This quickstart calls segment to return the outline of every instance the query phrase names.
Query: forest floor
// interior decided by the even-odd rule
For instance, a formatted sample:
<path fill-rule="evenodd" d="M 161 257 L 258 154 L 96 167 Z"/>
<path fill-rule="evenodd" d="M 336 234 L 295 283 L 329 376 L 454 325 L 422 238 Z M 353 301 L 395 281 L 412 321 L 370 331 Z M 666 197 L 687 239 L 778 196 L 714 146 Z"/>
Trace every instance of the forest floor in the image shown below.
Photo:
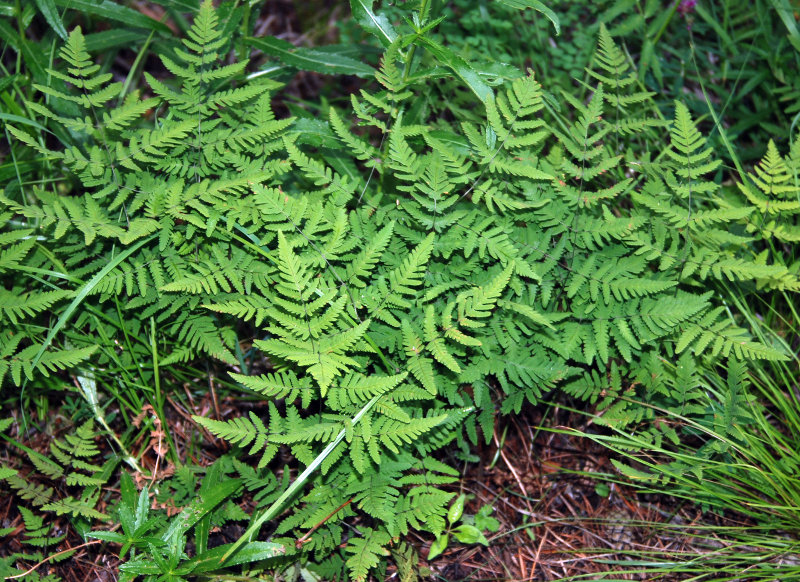
<path fill-rule="evenodd" d="M 465 463 L 445 458 L 464 472 L 458 487 L 470 498 L 464 513 L 476 513 L 481 506 L 490 505 L 501 528 L 488 536 L 489 547 L 453 545 L 429 564 L 425 560 L 431 540 L 411 534 L 407 540 L 418 552 L 423 567 L 427 565 L 435 579 L 453 582 L 600 579 L 613 571 L 615 580 L 652 580 L 652 573 L 636 573 L 636 562 L 646 556 L 650 562 L 683 561 L 720 550 L 725 542 L 713 533 L 716 527 L 744 524 L 735 517 L 704 516 L 698 507 L 664 496 L 638 494 L 630 488 L 606 480 L 616 474 L 607 450 L 588 438 L 559 431 L 565 427 L 591 433 L 585 416 L 569 413 L 561 408 L 529 407 L 496 432 L 491 443 L 478 449 L 479 462 Z M 94 541 L 86 544 L 66 517 L 57 517 L 51 534 L 67 536 L 58 548 L 80 548 L 65 561 L 58 562 L 58 555 L 37 567 L 39 575 L 56 574 L 66 582 L 116 581 L 119 563 L 115 546 Z M 196 428 L 189 415 L 207 413 L 213 405 L 210 394 L 189 410 L 173 401 L 168 411 L 169 433 L 175 435 L 184 456 Z M 14 496 L 0 502 L 0 527 L 17 529 L 5 539 L 5 547 L 0 553 L 23 551 L 24 524 Z M 138 448 L 147 451 L 141 462 L 160 480 L 171 475 L 175 468 L 158 456 L 158 434 L 144 434 Z M 25 436 L 13 433 L 9 436 L 29 448 L 46 454 L 51 439 L 58 436 L 59 418 L 56 413 L 44 425 L 54 432 L 31 430 Z M 229 450 L 223 440 L 207 440 L 200 452 L 184 460 L 205 467 Z M 228 526 L 214 536 L 219 544 L 233 541 L 244 532 L 240 525 Z M 4 442 L 0 446 L 0 456 L 5 462 L 19 461 L 18 449 Z M 218 404 L 223 418 L 235 401 L 222 398 Z M 34 470 L 23 461 L 22 474 Z"/>

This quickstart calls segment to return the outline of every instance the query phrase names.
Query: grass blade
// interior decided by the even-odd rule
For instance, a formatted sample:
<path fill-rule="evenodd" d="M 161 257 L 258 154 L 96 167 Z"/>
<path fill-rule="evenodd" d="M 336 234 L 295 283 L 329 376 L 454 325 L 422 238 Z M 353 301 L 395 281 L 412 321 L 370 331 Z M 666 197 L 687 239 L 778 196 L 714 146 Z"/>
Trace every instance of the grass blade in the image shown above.
<path fill-rule="evenodd" d="M 107 274 L 123 261 L 138 250 L 147 243 L 154 239 L 156 235 L 151 236 L 141 240 L 118 255 L 104 267 L 93 276 L 77 293 L 74 299 L 61 315 L 56 323 L 51 329 L 32 362 L 32 369 L 36 368 L 41 358 L 52 342 L 55 336 L 64 326 L 69 320 L 73 313 L 90 292 L 94 289 Z"/>
<path fill-rule="evenodd" d="M 274 37 L 246 38 L 246 43 L 266 53 L 276 57 L 287 65 L 303 70 L 326 74 L 339 74 L 354 75 L 366 78 L 374 77 L 375 69 L 355 59 L 333 52 L 327 52 L 295 46 L 288 42 Z"/>
<path fill-rule="evenodd" d="M 63 41 L 67 41 L 68 35 L 57 9 L 54 0 L 34 0 L 37 6 L 47 22 L 54 31 Z"/>

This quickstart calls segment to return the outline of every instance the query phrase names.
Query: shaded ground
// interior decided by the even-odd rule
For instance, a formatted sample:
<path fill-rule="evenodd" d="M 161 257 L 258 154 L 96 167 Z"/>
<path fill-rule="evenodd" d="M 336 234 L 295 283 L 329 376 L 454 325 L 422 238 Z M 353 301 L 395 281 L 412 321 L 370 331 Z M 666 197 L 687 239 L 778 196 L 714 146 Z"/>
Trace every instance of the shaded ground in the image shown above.
<path fill-rule="evenodd" d="M 490 547 L 453 545 L 428 565 L 436 579 L 450 581 L 556 580 L 576 576 L 597 579 L 604 573 L 615 571 L 614 579 L 653 580 L 652 574 L 621 573 L 634 569 L 632 560 L 647 556 L 651 561 L 685 559 L 713 551 L 723 543 L 707 543 L 712 534 L 692 537 L 703 527 L 735 524 L 733 520 L 701 515 L 695 507 L 677 505 L 673 498 L 642 497 L 626 487 L 605 481 L 608 474 L 615 474 L 606 450 L 588 439 L 547 431 L 548 427 L 567 426 L 584 429 L 585 419 L 556 409 L 542 420 L 543 407 L 523 411 L 519 417 L 505 419 L 509 424 L 500 429 L 506 439 L 496 434 L 492 444 L 480 450 L 481 461 L 463 466 L 462 491 L 473 496 L 464 512 L 475 513 L 481 505 L 491 505 L 501 526 L 497 533 L 489 535 Z M 118 579 L 117 544 L 85 543 L 65 517 L 55 517 L 52 535 L 66 534 L 66 538 L 46 551 L 57 557 L 37 567 L 39 575 L 56 574 L 68 582 L 109 581 Z M 0 502 L 0 528 L 15 528 L 0 549 L 0 556 L 31 550 L 22 537 L 25 529 L 17 497 L 8 496 Z M 209 411 L 214 406 L 210 393 L 187 411 L 179 402 L 172 402 L 168 412 L 170 427 L 184 453 L 195 427 L 188 416 Z M 142 462 L 157 473 L 161 479 L 173 472 L 171 466 L 158 456 L 158 430 L 151 431 L 136 442 L 136 450 L 148 450 Z M 24 473 L 34 470 L 28 459 L 17 454 L 18 449 L 5 442 L 0 447 L 0 460 Z M 43 453 L 47 452 L 51 436 L 34 430 L 26 438 L 12 430 L 10 436 L 26 446 Z M 191 458 L 191 462 L 206 466 L 228 450 L 221 441 L 212 440 L 201 449 L 209 456 Z M 215 536 L 218 544 L 233 540 L 242 533 L 241 525 L 232 522 Z M 427 555 L 430 539 L 410 535 L 408 540 L 423 558 Z M 223 399 L 219 404 L 222 417 L 236 415 L 231 400 Z M 57 561 L 69 549 L 77 550 L 64 561 Z M 108 489 L 108 497 L 115 498 L 119 491 Z M 166 508 L 153 499 L 152 508 Z M 172 514 L 181 508 L 168 508 Z"/>
<path fill-rule="evenodd" d="M 510 423 L 502 449 L 496 434 L 492 446 L 483 451 L 484 462 L 469 466 L 463 482 L 464 490 L 476 495 L 470 510 L 476 511 L 480 505 L 491 504 L 501 524 L 500 531 L 489 537 L 490 546 L 456 547 L 444 553 L 431 567 L 445 581 L 515 580 L 558 580 L 575 576 L 598 580 L 601 573 L 631 571 L 633 558 L 671 561 L 693 557 L 709 551 L 708 534 L 694 537 L 701 528 L 742 523 L 713 516 L 702 516 L 697 508 L 678 504 L 670 497 L 639 496 L 630 488 L 607 482 L 605 477 L 617 474 L 605 449 L 587 438 L 550 432 L 547 428 L 565 426 L 586 430 L 585 419 L 557 410 L 542 422 L 542 408 L 527 410 L 520 417 L 505 419 Z M 653 580 L 651 573 L 613 575 L 616 579 Z"/>

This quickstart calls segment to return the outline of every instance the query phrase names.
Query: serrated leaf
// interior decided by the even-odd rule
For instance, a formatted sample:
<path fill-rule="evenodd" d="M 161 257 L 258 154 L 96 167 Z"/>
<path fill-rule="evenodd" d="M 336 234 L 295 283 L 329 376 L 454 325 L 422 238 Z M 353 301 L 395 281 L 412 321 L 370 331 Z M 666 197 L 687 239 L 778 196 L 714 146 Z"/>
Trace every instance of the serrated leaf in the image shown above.
<path fill-rule="evenodd" d="M 351 9 L 354 20 L 363 28 L 376 36 L 383 46 L 388 47 L 399 36 L 394 28 L 388 20 L 385 15 L 374 13 L 372 7 L 375 1 L 371 0 L 350 0 Z"/>
<path fill-rule="evenodd" d="M 270 36 L 255 38 L 247 38 L 246 42 L 268 54 L 274 56 L 287 65 L 303 70 L 326 74 L 353 75 L 371 79 L 375 73 L 375 69 L 350 57 L 331 51 L 323 51 L 294 46 L 289 42 Z"/>
<path fill-rule="evenodd" d="M 68 35 L 57 9 L 54 0 L 35 0 L 35 2 L 40 11 L 50 26 L 62 40 L 67 41 Z"/>
<path fill-rule="evenodd" d="M 537 0 L 497 0 L 502 4 L 518 9 L 523 10 L 530 8 L 545 15 L 550 20 L 554 27 L 556 35 L 560 35 L 560 20 L 556 14 L 541 2 Z"/>
<path fill-rule="evenodd" d="M 494 93 L 491 87 L 484 82 L 480 74 L 465 60 L 450 49 L 431 39 L 424 36 L 417 37 L 417 42 L 426 48 L 443 64 L 451 69 L 473 92 L 483 103 L 494 97 Z"/>

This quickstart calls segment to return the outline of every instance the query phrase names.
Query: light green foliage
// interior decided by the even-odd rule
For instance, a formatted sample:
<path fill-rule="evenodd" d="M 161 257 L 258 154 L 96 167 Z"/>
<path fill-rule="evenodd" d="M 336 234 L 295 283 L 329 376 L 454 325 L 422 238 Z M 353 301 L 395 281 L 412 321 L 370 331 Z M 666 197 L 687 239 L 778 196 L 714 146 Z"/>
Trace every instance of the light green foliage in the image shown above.
<path fill-rule="evenodd" d="M 96 509 L 102 490 L 117 462 L 115 458 L 103 463 L 95 440 L 97 436 L 92 420 L 82 423 L 74 432 L 66 434 L 63 439 L 55 438 L 50 441 L 50 456 L 46 456 L 26 448 L 21 449 L 36 469 L 25 476 L 10 466 L 0 466 L 0 479 L 17 495 L 41 511 L 53 512 L 57 515 L 66 514 L 74 518 L 107 519 L 106 515 Z M 9 426 L 11 418 L 0 424 L 0 431 Z M 37 512 L 35 519 L 41 520 Z"/>
<path fill-rule="evenodd" d="M 739 210 L 740 203 L 753 211 L 747 215 L 747 232 L 767 244 L 776 244 L 793 245 L 800 241 L 800 227 L 797 216 L 800 212 L 800 139 L 795 139 L 787 158 L 781 156 L 774 142 L 770 140 L 764 157 L 738 186 L 743 198 L 735 201 L 732 210 Z M 795 278 L 781 277 L 769 272 L 759 283 L 770 287 L 775 286 L 797 292 L 798 288 L 796 281 L 799 265 L 792 261 L 793 254 L 777 253 L 776 258 Z"/>
<path fill-rule="evenodd" d="M 92 63 L 79 30 L 73 32 L 60 56 L 70 73 L 54 73 L 74 88 L 69 94 L 42 86 L 41 92 L 72 102 L 80 114 L 39 107 L 37 111 L 81 135 L 80 143 L 50 152 L 17 127 L 15 138 L 63 162 L 81 184 L 71 195 L 35 188 L 23 200 L 2 197 L 6 226 L 0 234 L 0 274 L 15 276 L 11 296 L 0 290 L 0 373 L 17 383 L 49 370 L 74 369 L 96 348 L 107 365 L 122 342 L 131 368 L 142 359 L 174 375 L 200 356 L 241 367 L 230 378 L 268 401 L 268 415 L 248 414 L 226 420 L 194 417 L 203 428 L 239 447 L 238 454 L 260 455 L 256 469 L 235 465 L 244 485 L 260 499 L 275 498 L 276 482 L 268 473 L 282 450 L 307 467 L 334 441 L 293 511 L 276 525 L 278 535 L 293 536 L 318 527 L 308 541 L 286 550 L 322 562 L 347 537 L 343 560 L 353 579 L 363 580 L 382 558 L 391 539 L 414 529 L 441 536 L 453 493 L 443 490 L 459 473 L 430 457 L 440 447 L 492 439 L 496 407 L 508 414 L 556 389 L 601 407 L 606 424 L 618 428 L 652 418 L 651 408 L 631 405 L 631 396 L 687 415 L 702 414 L 702 391 L 683 381 L 727 358 L 732 362 L 782 358 L 784 353 L 751 339 L 708 286 L 753 281 L 770 288 L 795 289 L 797 274 L 754 246 L 774 233 L 749 236 L 745 225 L 758 213 L 767 217 L 766 196 L 787 195 L 788 169 L 770 152 L 753 183 L 743 187 L 748 202 L 732 208 L 719 193 L 718 159 L 684 103 L 676 102 L 671 124 L 647 118 L 648 92 L 638 90 L 626 61 L 606 29 L 601 28 L 589 100 L 563 92 L 561 116 L 546 108 L 544 90 L 531 72 L 491 90 L 468 62 L 424 35 L 396 30 L 366 2 L 352 2 L 358 18 L 386 47 L 375 87 L 363 88 L 348 107 L 327 109 L 325 143 L 303 134 L 291 119 L 275 119 L 270 103 L 271 80 L 243 81 L 244 62 L 221 64 L 230 47 L 209 0 L 203 4 L 182 46 L 161 59 L 171 78 L 145 77 L 156 96 L 142 102 L 136 93 L 115 104 L 118 89 Z M 99 281 L 84 298 L 85 315 L 47 351 L 37 368 L 25 364 L 42 345 L 39 324 L 46 309 L 58 313 L 75 289 L 134 243 L 142 246 Z M 90 488 L 94 481 L 88 446 L 79 430 L 69 451 L 57 445 L 46 469 Z M 661 124 L 671 126 L 667 149 L 638 161 L 622 153 L 635 140 Z M 255 333 L 254 347 L 271 368 L 257 377 L 245 373 L 237 335 L 246 323 Z M 158 560 L 179 567 L 188 527 L 163 537 Z M 454 100 L 439 99 L 429 79 L 407 61 L 415 56 L 456 90 Z M 719 426 L 727 431 L 748 402 L 731 397 L 722 406 Z M 224 483 L 220 468 L 195 502 L 205 515 L 212 511 L 210 483 Z M 159 573 L 138 557 L 126 571 L 155 579 Z M 130 318 L 133 340 L 101 322 Z M 127 515 L 126 542 L 135 546 L 137 520 Z M 157 105 L 164 113 L 142 125 L 138 117 Z M 655 428 L 646 431 L 650 441 L 678 436 Z M 25 493 L 39 506 L 48 502 L 46 491 Z M 664 360 L 681 363 L 673 378 L 664 371 Z M 181 473 L 187 493 L 194 489 L 193 475 Z M 64 499 L 53 511 L 77 513 Z M 131 497 L 124 512 L 143 512 Z M 136 369 L 144 386 L 153 378 Z"/>
<path fill-rule="evenodd" d="M 464 505 L 466 501 L 466 494 L 461 494 L 451 505 L 447 514 L 448 527 L 446 531 L 439 534 L 431 545 L 427 559 L 431 561 L 447 549 L 451 535 L 459 542 L 465 544 L 472 544 L 479 543 L 485 546 L 490 545 L 483 532 L 487 530 L 495 532 L 499 529 L 499 522 L 490 516 L 493 508 L 487 505 L 481 507 L 476 515 L 464 514 Z"/>

